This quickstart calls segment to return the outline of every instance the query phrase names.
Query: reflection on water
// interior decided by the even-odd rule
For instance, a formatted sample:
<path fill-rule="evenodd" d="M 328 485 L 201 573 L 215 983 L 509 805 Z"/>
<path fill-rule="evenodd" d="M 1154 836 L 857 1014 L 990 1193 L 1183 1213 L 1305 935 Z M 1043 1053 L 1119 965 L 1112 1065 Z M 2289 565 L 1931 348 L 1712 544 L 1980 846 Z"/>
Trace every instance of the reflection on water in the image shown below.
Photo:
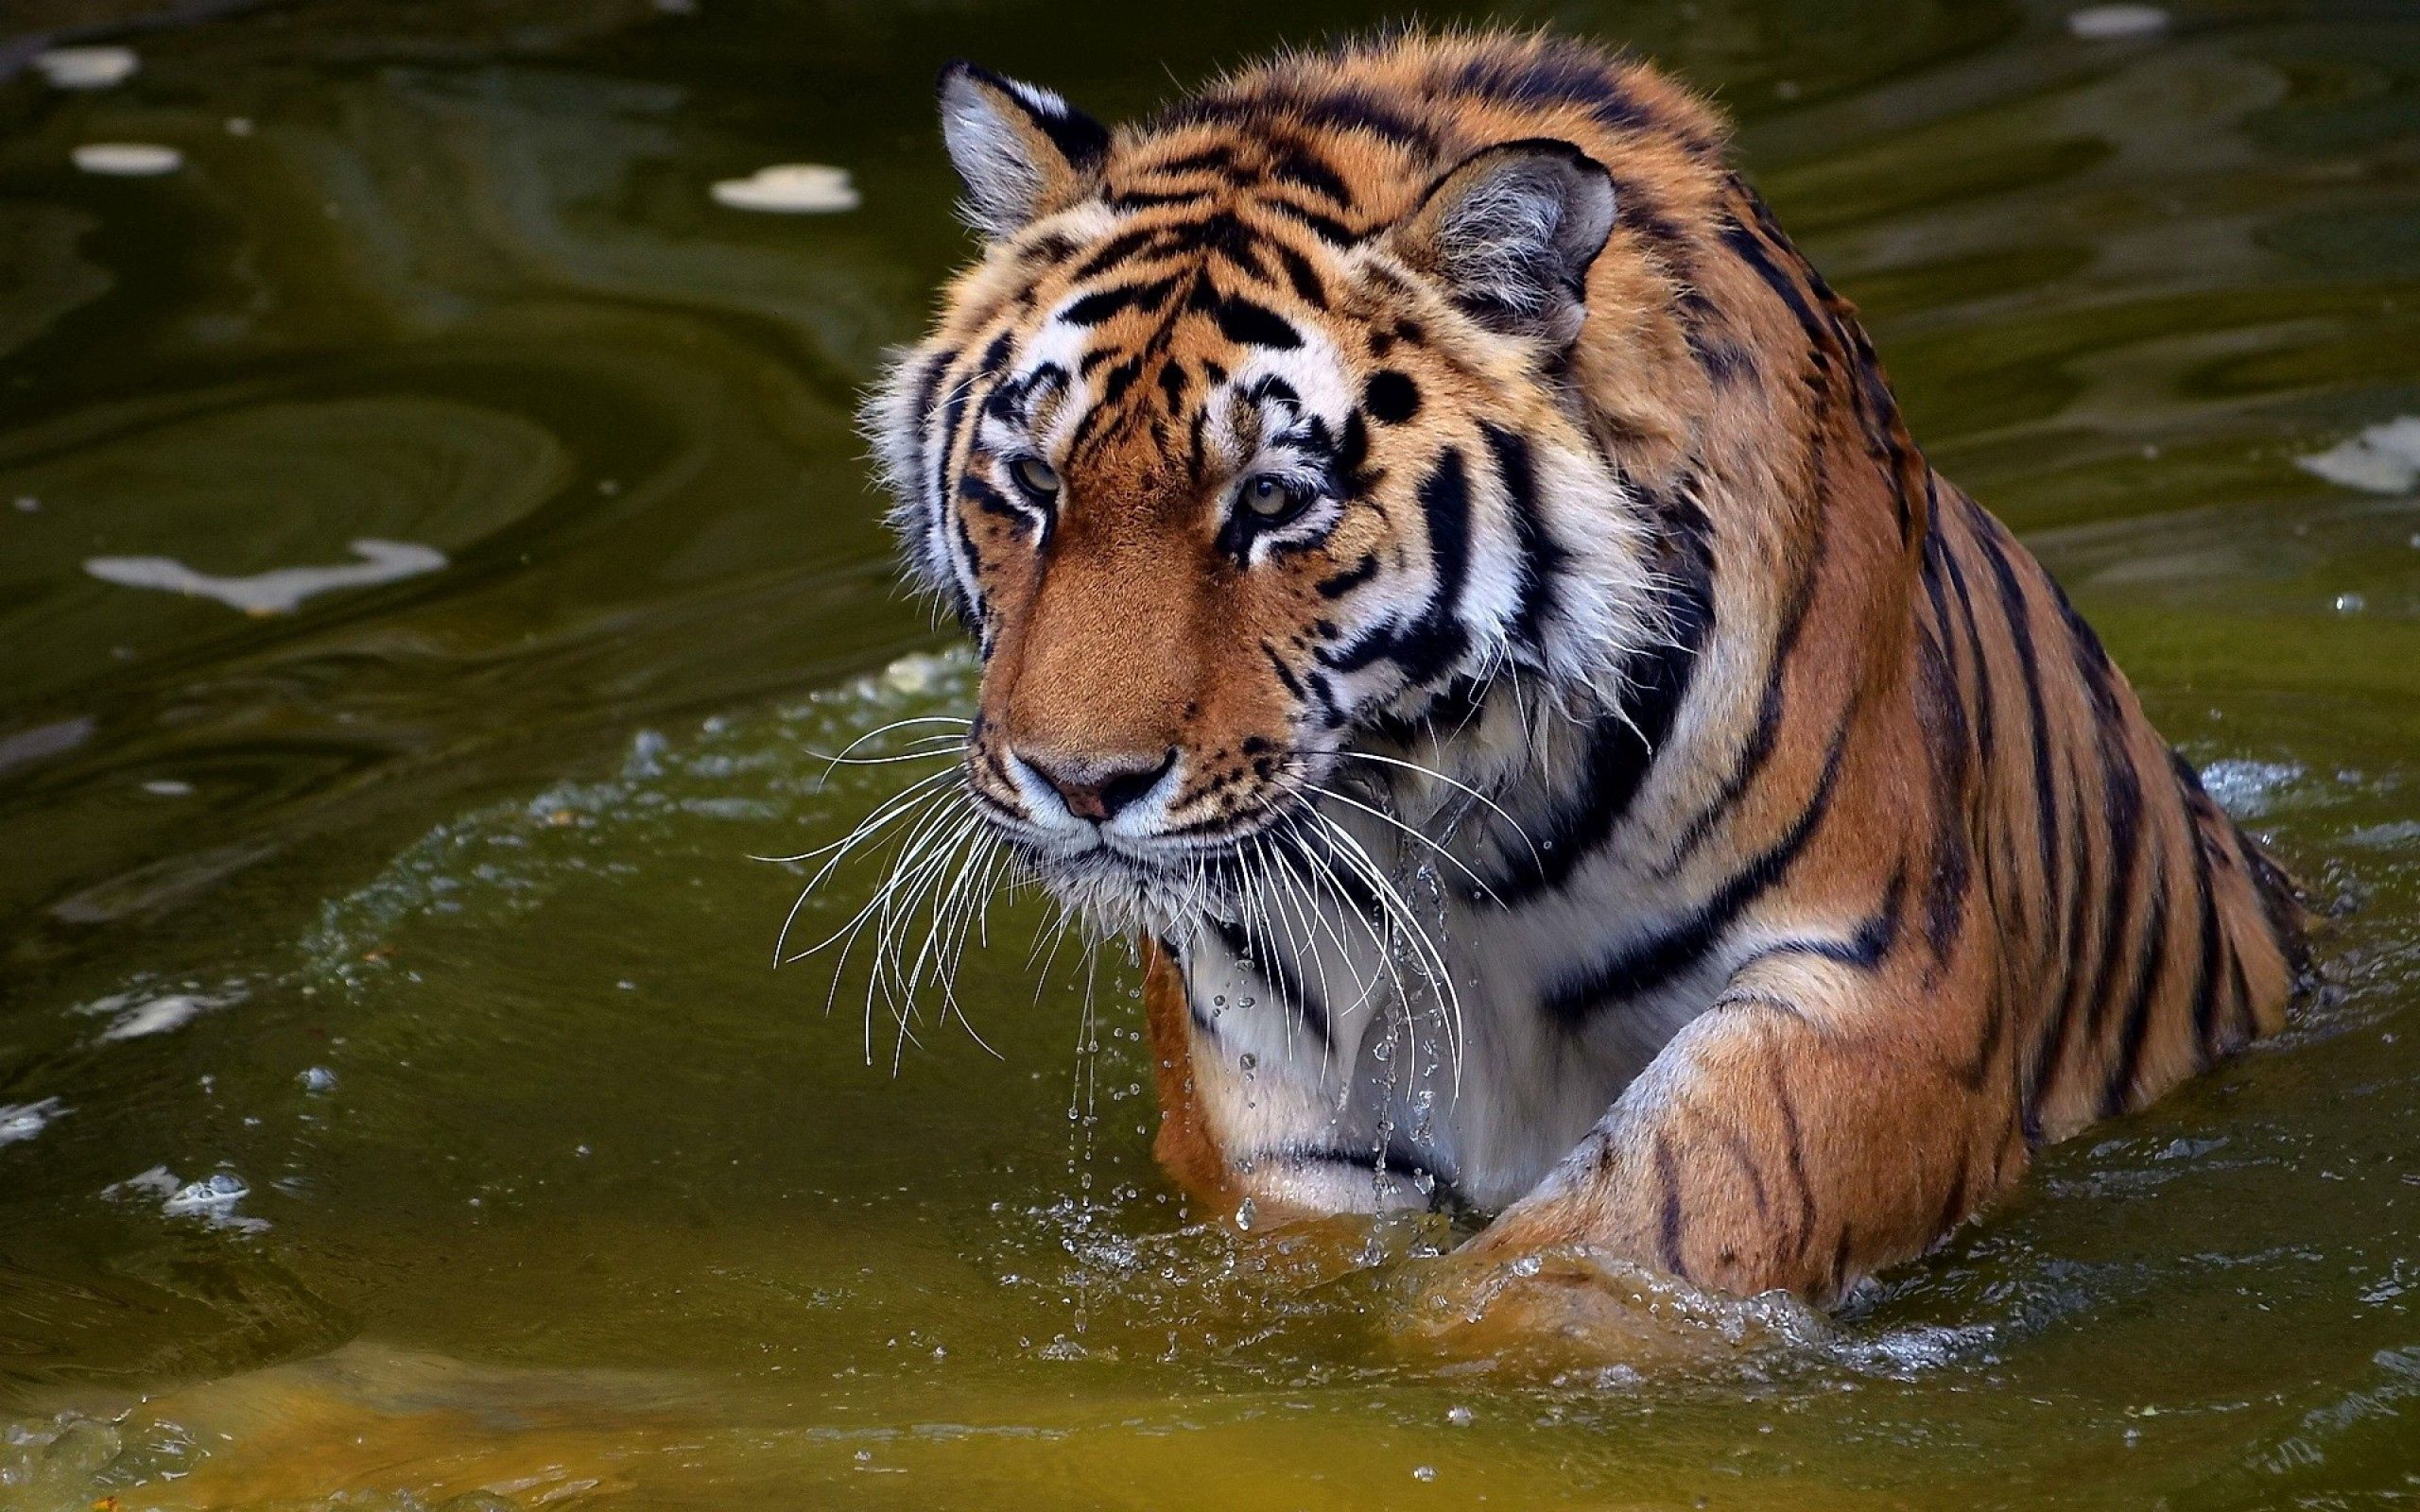
<path fill-rule="evenodd" d="M 443 553 L 416 543 L 363 539 L 351 542 L 352 553 L 364 560 L 340 566 L 282 568 L 245 576 L 228 577 L 200 573 L 175 558 L 159 557 L 95 557 L 84 561 L 85 572 L 102 580 L 130 587 L 157 589 L 213 599 L 248 613 L 261 615 L 295 612 L 306 599 L 334 591 L 384 584 L 439 570 L 447 565 Z"/>
<path fill-rule="evenodd" d="M 2025 531 L 2135 673 L 2162 725 L 2341 917 L 2325 945 L 2331 984 L 2288 1036 L 2145 1114 L 2059 1149 L 2013 1201 L 1829 1318 L 1691 1297 L 1567 1256 L 1525 1276 L 1459 1274 L 1443 1219 L 1235 1232 L 1187 1212 L 1148 1162 L 1149 1066 L 1123 953 L 1080 961 L 1028 900 L 1000 906 L 953 988 L 972 1024 L 894 1022 L 857 969 L 764 965 L 808 865 L 750 861 L 824 846 L 924 766 L 819 762 L 883 723 L 962 708 L 969 670 L 890 582 L 849 416 L 854 389 L 963 249 L 927 112 L 934 68 L 959 53 L 1048 79 L 1110 115 L 1307 25 L 1261 0 L 1148 17 L 1064 4 L 502 3 L 242 7 L 40 0 L 1 19 L 0 536 L 0 1506 L 68 1509 L 603 1505 L 1299 1505 L 2234 1506 L 2380 1503 L 2410 1493 L 2420 1392 L 2412 997 L 2420 976 L 2420 516 L 2409 417 L 2420 413 L 2420 21 L 2394 8 L 1712 1 L 1530 7 L 1521 17 L 1631 39 L 1722 94 L 1776 213 L 1872 318 L 1916 429 L 1942 464 Z M 1459 1332 L 1524 1308 L 1581 1329 L 1571 1351 L 1474 1361 Z M 140 66 L 81 91 L 33 66 L 45 48 L 126 45 Z M 128 179 L 78 171 L 77 149 L 112 142 L 173 149 L 177 172 Z M 806 900 L 797 936 L 821 939 L 869 896 L 873 872 Z"/>

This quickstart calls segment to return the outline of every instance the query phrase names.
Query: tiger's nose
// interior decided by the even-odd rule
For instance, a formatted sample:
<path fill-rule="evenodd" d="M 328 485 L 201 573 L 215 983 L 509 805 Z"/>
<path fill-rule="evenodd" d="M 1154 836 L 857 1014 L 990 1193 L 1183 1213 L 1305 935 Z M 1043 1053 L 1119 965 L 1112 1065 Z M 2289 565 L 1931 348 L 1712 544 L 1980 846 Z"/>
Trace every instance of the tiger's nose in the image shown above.
<path fill-rule="evenodd" d="M 1105 823 L 1154 788 L 1174 765 L 1178 753 L 1172 748 L 1158 756 L 1129 754 L 1098 758 L 1065 758 L 1016 752 L 1016 761 L 1058 795 L 1071 814 L 1081 819 Z"/>

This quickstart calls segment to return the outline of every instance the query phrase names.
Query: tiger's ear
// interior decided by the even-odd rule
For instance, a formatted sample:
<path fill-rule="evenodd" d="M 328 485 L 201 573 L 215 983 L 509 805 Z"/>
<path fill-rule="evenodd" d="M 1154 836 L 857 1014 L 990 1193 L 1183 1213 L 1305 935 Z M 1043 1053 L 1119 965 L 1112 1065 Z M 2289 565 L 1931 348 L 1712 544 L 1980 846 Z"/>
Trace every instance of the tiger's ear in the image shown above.
<path fill-rule="evenodd" d="M 1603 165 L 1568 142 L 1531 138 L 1480 149 L 1438 180 L 1418 208 L 1393 230 L 1394 249 L 1405 261 L 1437 280 L 1465 311 L 1492 329 L 1565 346 L 1577 336 L 1584 312 L 1585 276 L 1615 224 L 1616 198 L 1611 176 Z"/>
<path fill-rule="evenodd" d="M 938 94 L 942 131 L 947 150 L 967 192 L 960 212 L 977 231 L 994 240 L 1011 234 L 1041 215 L 1072 204 L 1092 182 L 1106 156 L 1110 139 L 1107 129 L 1051 91 L 1005 77 L 961 60 L 949 63 L 941 74 Z"/>

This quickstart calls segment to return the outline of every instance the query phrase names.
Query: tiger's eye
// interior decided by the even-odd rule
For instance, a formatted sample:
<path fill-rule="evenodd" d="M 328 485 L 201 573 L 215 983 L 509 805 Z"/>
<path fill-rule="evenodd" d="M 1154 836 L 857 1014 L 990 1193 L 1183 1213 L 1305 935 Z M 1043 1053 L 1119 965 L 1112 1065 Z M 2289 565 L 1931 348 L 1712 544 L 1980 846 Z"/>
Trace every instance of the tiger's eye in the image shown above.
<path fill-rule="evenodd" d="M 1036 456 L 1022 456 L 1011 463 L 1011 473 L 1019 487 L 1036 499 L 1047 499 L 1055 495 L 1061 486 L 1058 474 L 1047 463 Z"/>
<path fill-rule="evenodd" d="M 1270 521 L 1280 520 L 1299 511 L 1308 500 L 1304 493 L 1278 479 L 1264 475 L 1248 480 L 1241 491 L 1241 501 L 1246 508 L 1261 519 Z"/>

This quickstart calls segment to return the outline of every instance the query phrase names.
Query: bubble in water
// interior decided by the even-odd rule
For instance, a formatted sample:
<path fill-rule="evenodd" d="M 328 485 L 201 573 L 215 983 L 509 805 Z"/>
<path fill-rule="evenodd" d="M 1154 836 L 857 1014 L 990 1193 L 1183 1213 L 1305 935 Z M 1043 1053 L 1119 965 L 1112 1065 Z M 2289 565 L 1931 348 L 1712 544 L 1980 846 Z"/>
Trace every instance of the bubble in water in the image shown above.
<path fill-rule="evenodd" d="M 1450 1407 L 1445 1415 L 1449 1424 L 1459 1427 L 1467 1427 L 1473 1424 L 1476 1416 L 1472 1409 L 1466 1405 L 1457 1404 Z"/>
<path fill-rule="evenodd" d="M 1253 1227 L 1256 1212 L 1254 1201 L 1250 1197 L 1245 1197 L 1235 1212 L 1235 1222 L 1239 1229 L 1250 1231 Z"/>
<path fill-rule="evenodd" d="M 332 1091 L 337 1086 L 337 1078 L 332 1071 L 324 1067 L 313 1066 L 300 1074 L 298 1081 L 305 1091 L 317 1094 L 323 1094 Z"/>
<path fill-rule="evenodd" d="M 1422 1465 L 1414 1468 L 1411 1472 L 1414 1479 L 1425 1484 L 1434 1482 L 1437 1477 L 1437 1470 L 1433 1466 Z"/>
<path fill-rule="evenodd" d="M 2338 613 L 2347 615 L 2360 613 L 2366 607 L 2366 597 L 2356 592 L 2346 592 L 2337 595 L 2332 604 Z"/>

